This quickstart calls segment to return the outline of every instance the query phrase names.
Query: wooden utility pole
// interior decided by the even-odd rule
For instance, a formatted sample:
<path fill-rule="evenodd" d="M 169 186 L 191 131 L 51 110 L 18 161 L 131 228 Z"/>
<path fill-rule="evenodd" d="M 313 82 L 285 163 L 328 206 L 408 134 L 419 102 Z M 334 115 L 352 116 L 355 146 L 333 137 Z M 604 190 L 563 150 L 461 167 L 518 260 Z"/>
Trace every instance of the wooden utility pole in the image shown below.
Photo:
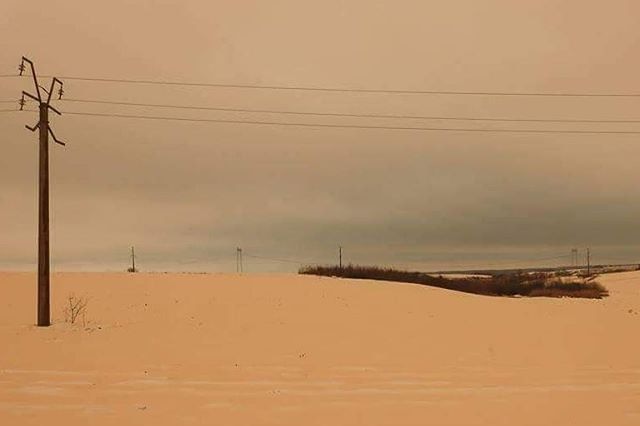
<path fill-rule="evenodd" d="M 342 246 L 339 246 L 339 268 L 342 269 Z"/>
<path fill-rule="evenodd" d="M 590 272 L 590 248 L 588 248 L 586 249 L 587 259 L 587 276 L 589 277 L 591 275 Z"/>
<path fill-rule="evenodd" d="M 50 245 L 49 222 L 49 177 L 48 132 L 48 105 L 40 103 L 39 112 L 39 199 L 38 242 L 38 326 L 50 326 Z"/>
<path fill-rule="evenodd" d="M 236 250 L 236 264 L 238 274 L 243 272 L 243 266 L 242 249 L 238 247 Z"/>
<path fill-rule="evenodd" d="M 130 272 L 134 272 L 133 273 L 137 272 L 137 270 L 135 264 L 135 250 L 133 246 L 131 248 L 131 252 L 132 266 Z"/>
<path fill-rule="evenodd" d="M 33 80 L 37 96 L 23 91 L 20 103 L 20 110 L 23 110 L 25 103 L 25 96 L 37 102 L 39 106 L 39 122 L 33 127 L 26 125 L 24 126 L 33 132 L 39 129 L 39 178 L 38 239 L 38 272 L 37 295 L 37 326 L 50 326 L 50 249 L 49 216 L 49 138 L 50 134 L 54 141 L 61 145 L 66 145 L 57 139 L 50 126 L 48 116 L 49 108 L 59 115 L 62 115 L 59 111 L 50 105 L 52 94 L 56 84 L 59 84 L 58 99 L 62 98 L 63 90 L 63 83 L 55 77 L 52 79 L 49 91 L 42 89 L 47 95 L 46 101 L 42 98 L 33 62 L 23 56 L 19 67 L 20 75 L 26 70 L 25 63 L 30 65 Z"/>

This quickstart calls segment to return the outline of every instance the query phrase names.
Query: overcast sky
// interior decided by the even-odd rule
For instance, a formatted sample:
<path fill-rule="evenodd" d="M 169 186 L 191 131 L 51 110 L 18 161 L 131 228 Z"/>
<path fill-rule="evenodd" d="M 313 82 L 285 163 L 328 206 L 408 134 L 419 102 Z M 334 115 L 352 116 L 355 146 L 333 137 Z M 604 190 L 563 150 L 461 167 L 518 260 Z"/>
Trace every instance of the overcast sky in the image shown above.
<path fill-rule="evenodd" d="M 141 269 L 235 271 L 235 247 L 242 246 L 246 254 L 295 261 L 336 262 L 338 245 L 344 245 L 346 261 L 429 269 L 566 263 L 568 259 L 541 260 L 591 246 L 596 262 L 640 262 L 640 135 L 508 134 L 295 127 L 137 120 L 70 115 L 52 118 L 52 127 L 68 147 L 51 146 L 52 265 L 54 270 L 107 270 L 127 268 L 129 245 L 136 245 Z M 414 90 L 536 92 L 640 93 L 640 3 L 632 0 L 588 1 L 581 0 L 339 1 L 107 1 L 63 0 L 53 3 L 1 0 L 0 5 L 0 75 L 15 73 L 22 54 L 32 59 L 42 75 L 49 75 L 242 84 Z M 263 109 L 408 115 L 573 119 L 640 119 L 640 98 L 560 98 L 341 93 L 116 84 L 66 80 L 64 93 L 67 98 Z M 0 113 L 0 269 L 35 269 L 37 249 L 37 136 L 23 128 L 38 121 L 35 112 Z M 305 116 L 141 108 L 60 101 L 55 105 L 65 111 L 290 122 L 431 127 L 640 130 L 640 124 L 491 123 Z M 0 78 L 0 100 L 17 99 L 21 90 L 33 90 L 30 79 Z M 296 270 L 297 264 L 245 257 L 246 271 Z"/>

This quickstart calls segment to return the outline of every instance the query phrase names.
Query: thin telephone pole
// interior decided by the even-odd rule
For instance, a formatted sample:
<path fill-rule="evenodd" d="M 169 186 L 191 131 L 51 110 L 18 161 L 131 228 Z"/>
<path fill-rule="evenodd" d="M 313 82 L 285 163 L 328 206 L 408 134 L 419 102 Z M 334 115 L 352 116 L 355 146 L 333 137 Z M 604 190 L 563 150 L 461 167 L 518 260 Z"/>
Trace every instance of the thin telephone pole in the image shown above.
<path fill-rule="evenodd" d="M 587 261 L 587 276 L 590 276 L 590 248 L 588 248 L 586 249 Z"/>
<path fill-rule="evenodd" d="M 342 269 L 342 246 L 339 246 L 339 268 Z"/>
<path fill-rule="evenodd" d="M 239 273 L 243 272 L 243 264 L 242 253 L 242 249 L 238 247 L 236 250 L 236 262 L 237 272 Z"/>
<path fill-rule="evenodd" d="M 26 69 L 25 63 L 29 64 L 37 96 L 23 90 L 20 102 L 20 110 L 23 110 L 25 103 L 25 96 L 37 102 L 39 106 L 39 122 L 33 127 L 26 125 L 24 126 L 33 132 L 39 129 L 39 197 L 38 230 L 38 275 L 37 326 L 50 326 L 50 259 L 49 212 L 49 134 L 56 143 L 62 145 L 66 144 L 57 139 L 50 126 L 48 117 L 49 109 L 60 115 L 60 111 L 50 105 L 52 95 L 56 85 L 59 84 L 58 99 L 63 96 L 63 83 L 58 79 L 53 77 L 48 91 L 39 85 L 33 62 L 23 56 L 19 68 L 19 75 L 22 76 Z M 46 93 L 47 99 L 43 100 L 41 93 L 41 89 Z"/>
<path fill-rule="evenodd" d="M 132 266 L 130 272 L 134 273 L 138 271 L 137 270 L 135 264 L 135 250 L 133 245 L 131 248 L 131 252 Z"/>

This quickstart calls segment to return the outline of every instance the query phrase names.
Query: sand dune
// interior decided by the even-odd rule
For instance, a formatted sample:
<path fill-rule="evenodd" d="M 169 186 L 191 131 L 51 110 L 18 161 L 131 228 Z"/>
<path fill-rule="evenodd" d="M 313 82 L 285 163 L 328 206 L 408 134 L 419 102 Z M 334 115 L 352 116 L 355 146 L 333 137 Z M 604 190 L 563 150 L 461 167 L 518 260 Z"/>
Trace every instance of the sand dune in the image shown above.
<path fill-rule="evenodd" d="M 0 273 L 0 425 L 82 424 L 101 425 L 187 425 L 191 424 L 286 425 L 411 425 L 542 424 L 640 425 L 640 272 L 607 275 L 601 279 L 612 295 L 605 300 L 492 298 L 412 285 L 288 275 L 234 275 L 59 273 L 52 278 L 54 326 L 42 330 L 33 326 L 35 315 L 35 275 L 20 273 Z M 62 307 L 70 292 L 90 298 L 86 326 L 63 324 Z"/>

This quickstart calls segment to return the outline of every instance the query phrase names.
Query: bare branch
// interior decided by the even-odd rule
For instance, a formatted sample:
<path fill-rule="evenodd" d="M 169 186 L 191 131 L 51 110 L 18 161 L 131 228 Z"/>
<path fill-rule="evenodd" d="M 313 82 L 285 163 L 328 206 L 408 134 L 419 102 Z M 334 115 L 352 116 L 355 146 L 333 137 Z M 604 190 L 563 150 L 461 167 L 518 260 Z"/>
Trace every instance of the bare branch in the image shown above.
<path fill-rule="evenodd" d="M 83 321 L 86 322 L 85 316 L 88 303 L 88 299 L 84 297 L 78 297 L 73 294 L 70 294 L 67 299 L 67 305 L 63 310 L 65 317 L 65 321 L 75 325 L 76 320 L 81 316 L 83 317 Z"/>

